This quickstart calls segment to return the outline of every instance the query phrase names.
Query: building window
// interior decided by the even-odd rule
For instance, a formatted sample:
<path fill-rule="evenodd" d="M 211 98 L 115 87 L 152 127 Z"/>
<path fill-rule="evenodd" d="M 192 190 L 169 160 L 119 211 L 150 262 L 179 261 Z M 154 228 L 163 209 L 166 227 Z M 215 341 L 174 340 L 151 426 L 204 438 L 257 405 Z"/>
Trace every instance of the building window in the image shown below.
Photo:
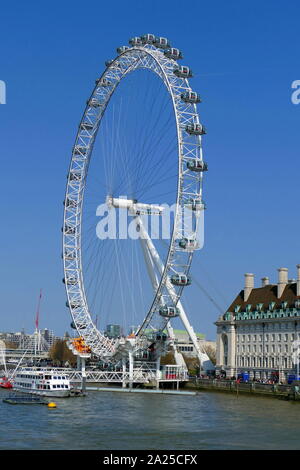
<path fill-rule="evenodd" d="M 258 361 L 259 367 L 263 366 L 262 365 L 262 358 L 260 357 L 259 356 Z"/>
<path fill-rule="evenodd" d="M 268 368 L 268 358 L 265 358 L 265 367 Z"/>
<path fill-rule="evenodd" d="M 274 368 L 275 367 L 275 363 L 274 358 L 271 358 L 271 367 Z"/>
<path fill-rule="evenodd" d="M 228 361 L 228 339 L 226 335 L 223 335 L 223 347 L 224 361 L 223 361 L 225 366 L 227 365 Z"/>

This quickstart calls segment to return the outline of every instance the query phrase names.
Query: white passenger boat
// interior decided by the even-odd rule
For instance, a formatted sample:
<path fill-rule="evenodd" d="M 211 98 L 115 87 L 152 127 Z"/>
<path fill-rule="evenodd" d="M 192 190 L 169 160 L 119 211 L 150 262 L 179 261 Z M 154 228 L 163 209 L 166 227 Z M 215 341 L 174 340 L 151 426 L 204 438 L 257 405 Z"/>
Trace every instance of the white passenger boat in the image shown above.
<path fill-rule="evenodd" d="M 13 385 L 13 390 L 30 393 L 43 396 L 60 397 L 66 397 L 70 396 L 70 382 L 67 375 L 58 371 L 52 370 L 24 368 L 20 368 L 17 372 L 14 378 Z"/>

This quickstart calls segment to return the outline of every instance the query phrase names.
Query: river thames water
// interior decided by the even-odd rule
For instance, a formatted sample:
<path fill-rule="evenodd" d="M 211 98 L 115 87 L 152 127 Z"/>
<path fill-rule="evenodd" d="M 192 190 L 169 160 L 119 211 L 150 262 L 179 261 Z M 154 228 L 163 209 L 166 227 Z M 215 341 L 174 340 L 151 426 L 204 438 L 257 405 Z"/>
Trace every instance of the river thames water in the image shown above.
<path fill-rule="evenodd" d="M 85 397 L 55 399 L 58 408 L 51 409 L 43 405 L 9 405 L 2 401 L 7 392 L 0 390 L 0 450 L 144 450 L 215 450 L 279 450 L 300 448 L 300 404 L 271 398 L 253 397 L 242 395 L 237 396 L 223 393 L 200 392 L 196 395 L 181 395 L 105 392 L 88 391 Z"/>

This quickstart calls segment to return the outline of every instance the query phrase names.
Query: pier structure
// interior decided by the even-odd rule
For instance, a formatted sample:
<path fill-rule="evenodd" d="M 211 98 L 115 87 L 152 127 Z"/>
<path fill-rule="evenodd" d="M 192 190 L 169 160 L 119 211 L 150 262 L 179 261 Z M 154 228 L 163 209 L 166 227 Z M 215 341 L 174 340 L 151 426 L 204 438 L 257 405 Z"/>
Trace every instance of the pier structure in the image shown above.
<path fill-rule="evenodd" d="M 85 368 L 85 362 L 81 357 L 78 363 L 79 367 L 75 368 L 54 368 L 59 373 L 68 376 L 71 383 L 77 387 L 83 387 L 83 392 L 92 385 L 105 384 L 118 385 L 123 388 L 132 388 L 135 386 L 144 386 L 159 389 L 160 385 L 171 383 L 177 388 L 179 388 L 179 384 L 188 382 L 189 378 L 185 368 L 177 365 L 168 365 L 164 366 L 158 371 L 156 367 L 156 363 L 147 363 L 135 362 L 131 370 L 127 367 L 123 370 L 116 370 L 112 371 L 106 370 L 92 370 Z M 5 374 L 4 368 L 2 372 L 0 369 L 0 376 Z M 34 367 L 33 370 L 39 370 L 39 367 Z"/>

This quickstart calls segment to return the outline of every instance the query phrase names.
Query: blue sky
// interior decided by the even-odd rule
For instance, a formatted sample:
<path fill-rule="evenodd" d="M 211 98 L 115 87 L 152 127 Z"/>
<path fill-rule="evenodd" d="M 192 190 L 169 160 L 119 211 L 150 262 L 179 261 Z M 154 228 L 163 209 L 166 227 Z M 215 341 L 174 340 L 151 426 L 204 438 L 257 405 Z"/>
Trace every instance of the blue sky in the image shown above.
<path fill-rule="evenodd" d="M 296 264 L 300 263 L 299 246 L 300 223 L 297 209 L 299 196 L 299 137 L 300 107 L 291 103 L 292 82 L 300 78 L 298 45 L 300 4 L 296 1 L 208 2 L 201 1 L 179 2 L 97 2 L 92 0 L 85 4 L 81 2 L 15 2 L 1 7 L 0 52 L 0 79 L 7 83 L 7 104 L 0 106 L 0 122 L 2 178 L 1 185 L 1 225 L 0 242 L 1 310 L 0 331 L 33 330 L 39 289 L 43 289 L 40 324 L 62 334 L 69 328 L 70 318 L 66 309 L 61 258 L 61 231 L 66 174 L 77 127 L 95 79 L 103 70 L 105 60 L 114 57 L 116 47 L 127 43 L 130 37 L 150 32 L 170 39 L 173 45 L 184 51 L 184 63 L 194 70 L 193 87 L 202 94 L 201 118 L 208 132 L 204 140 L 204 150 L 209 167 L 204 188 L 206 205 L 205 246 L 195 259 L 194 269 L 200 284 L 224 310 L 243 285 L 243 273 L 254 272 L 257 286 L 266 274 L 276 283 L 278 267 L 288 267 L 290 278 L 296 275 Z M 189 314 L 194 328 L 213 339 L 215 334 L 214 322 L 219 314 L 214 304 L 195 285 L 188 300 Z"/>

